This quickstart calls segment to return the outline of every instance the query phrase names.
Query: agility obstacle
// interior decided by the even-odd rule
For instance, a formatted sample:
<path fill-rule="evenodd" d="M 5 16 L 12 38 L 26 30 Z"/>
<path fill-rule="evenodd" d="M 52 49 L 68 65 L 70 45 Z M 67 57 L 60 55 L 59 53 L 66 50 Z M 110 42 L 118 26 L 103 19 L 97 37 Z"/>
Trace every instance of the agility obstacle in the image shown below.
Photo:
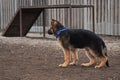
<path fill-rule="evenodd" d="M 3 36 L 10 37 L 22 37 L 26 36 L 27 32 L 28 33 L 32 26 L 35 22 L 41 13 L 43 12 L 43 37 L 45 37 L 45 21 L 46 23 L 45 18 L 45 9 L 50 9 L 65 8 L 69 8 L 70 10 L 69 15 L 70 13 L 70 27 L 71 25 L 71 19 L 72 21 L 71 13 L 71 9 L 74 8 L 90 8 L 88 7 L 92 8 L 93 14 L 92 13 L 93 17 L 93 32 L 95 31 L 94 24 L 95 26 L 94 17 L 94 6 L 92 5 L 48 5 L 46 6 L 40 6 L 34 7 L 36 6 L 32 7 L 33 6 L 29 7 L 22 7 L 18 9 L 15 15 L 8 25 L 4 33 L 3 32 Z"/>

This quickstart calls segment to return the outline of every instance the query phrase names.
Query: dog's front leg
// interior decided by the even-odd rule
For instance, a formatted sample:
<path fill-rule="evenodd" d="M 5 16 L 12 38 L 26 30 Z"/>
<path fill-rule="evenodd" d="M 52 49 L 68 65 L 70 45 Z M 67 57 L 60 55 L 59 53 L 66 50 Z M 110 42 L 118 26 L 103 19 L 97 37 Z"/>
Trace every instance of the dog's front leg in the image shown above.
<path fill-rule="evenodd" d="M 59 65 L 61 67 L 67 67 L 69 65 L 70 59 L 70 51 L 65 49 L 64 50 L 64 58 L 65 62 L 64 63 Z"/>

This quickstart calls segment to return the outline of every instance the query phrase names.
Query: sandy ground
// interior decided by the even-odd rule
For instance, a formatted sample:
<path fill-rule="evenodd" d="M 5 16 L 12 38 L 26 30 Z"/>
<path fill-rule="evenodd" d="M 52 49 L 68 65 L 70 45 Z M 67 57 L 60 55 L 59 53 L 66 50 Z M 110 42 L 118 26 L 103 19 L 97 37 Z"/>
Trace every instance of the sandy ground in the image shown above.
<path fill-rule="evenodd" d="M 111 67 L 108 68 L 106 67 L 100 69 L 96 69 L 93 67 L 82 67 L 80 63 L 87 62 L 89 61 L 85 55 L 83 50 L 79 50 L 79 61 L 77 66 L 70 66 L 66 68 L 61 68 L 57 66 L 61 63 L 63 63 L 63 58 L 64 58 L 62 50 L 58 47 L 57 42 L 55 39 L 46 38 L 44 39 L 38 35 L 34 34 L 29 34 L 28 37 L 21 37 L 23 38 L 17 37 L 4 37 L 0 36 L 0 80 L 120 80 L 120 38 L 118 37 L 110 37 L 106 36 L 102 37 L 106 44 L 108 49 L 108 53 L 110 65 Z"/>

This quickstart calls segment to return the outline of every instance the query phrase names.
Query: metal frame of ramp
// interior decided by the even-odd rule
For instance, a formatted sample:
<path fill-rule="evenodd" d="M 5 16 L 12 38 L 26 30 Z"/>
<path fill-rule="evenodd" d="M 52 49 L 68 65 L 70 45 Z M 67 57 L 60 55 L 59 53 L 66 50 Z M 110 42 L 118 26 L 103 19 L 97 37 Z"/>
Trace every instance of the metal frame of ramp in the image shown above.
<path fill-rule="evenodd" d="M 46 12 L 43 10 L 47 9 L 60 8 L 69 8 L 70 10 L 70 14 L 69 12 L 70 16 L 70 27 L 71 25 L 72 18 L 71 16 L 72 12 L 71 11 L 72 8 L 92 8 L 93 14 L 93 33 L 95 29 L 94 28 L 95 23 L 94 22 L 94 6 L 92 5 L 46 5 L 48 6 L 44 6 L 30 7 L 22 7 L 18 9 L 15 15 L 8 26 L 6 30 L 3 34 L 3 36 L 10 37 L 22 37 L 26 36 L 26 35 L 29 31 L 32 26 L 37 19 L 39 15 L 43 12 L 43 35 L 45 38 L 45 16 L 44 12 Z"/>

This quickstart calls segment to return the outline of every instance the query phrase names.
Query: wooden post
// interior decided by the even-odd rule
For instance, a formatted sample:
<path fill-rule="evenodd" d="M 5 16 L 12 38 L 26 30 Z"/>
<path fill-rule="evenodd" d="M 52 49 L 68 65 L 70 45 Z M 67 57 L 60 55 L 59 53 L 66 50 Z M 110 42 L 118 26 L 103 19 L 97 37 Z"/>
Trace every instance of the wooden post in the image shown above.
<path fill-rule="evenodd" d="M 95 18 L 94 15 L 95 17 L 94 10 L 94 6 L 92 7 L 93 17 L 93 32 L 95 32 Z"/>
<path fill-rule="evenodd" d="M 43 36 L 45 39 L 45 23 L 46 25 L 45 20 L 46 22 L 45 17 L 46 19 L 45 14 L 45 9 L 43 9 Z"/>
<path fill-rule="evenodd" d="M 72 25 L 72 9 L 71 4 L 69 8 L 70 10 L 70 17 L 69 15 L 70 19 L 69 21 L 70 21 L 69 25 L 71 29 Z"/>
<path fill-rule="evenodd" d="M 20 9 L 20 17 L 19 15 L 20 19 L 20 37 L 23 37 L 22 25 L 22 9 Z"/>

